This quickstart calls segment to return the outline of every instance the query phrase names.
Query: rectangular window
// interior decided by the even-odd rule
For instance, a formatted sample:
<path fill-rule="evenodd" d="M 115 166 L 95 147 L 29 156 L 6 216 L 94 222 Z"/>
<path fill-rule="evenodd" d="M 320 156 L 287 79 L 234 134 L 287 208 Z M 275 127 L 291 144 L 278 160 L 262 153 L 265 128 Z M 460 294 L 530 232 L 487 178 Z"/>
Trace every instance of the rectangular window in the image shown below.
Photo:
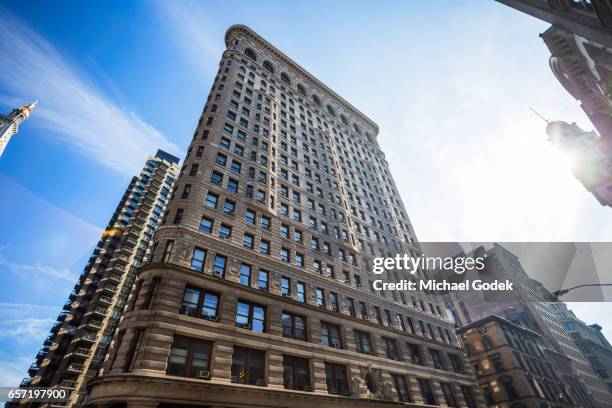
<path fill-rule="evenodd" d="M 243 239 L 243 245 L 244 247 L 249 249 L 253 249 L 253 244 L 254 238 L 252 235 L 248 234 L 244 234 Z"/>
<path fill-rule="evenodd" d="M 308 359 L 284 355 L 283 358 L 283 382 L 284 388 L 307 391 L 311 391 L 309 361 Z"/>
<path fill-rule="evenodd" d="M 289 236 L 289 231 L 287 226 L 285 225 L 281 225 L 280 232 L 281 238 L 283 238 L 287 239 Z"/>
<path fill-rule="evenodd" d="M 195 317 L 216 321 L 218 314 L 219 295 L 215 293 L 207 291 L 197 288 L 188 286 L 185 290 L 180 310 L 180 314 Z"/>
<path fill-rule="evenodd" d="M 452 367 L 454 372 L 462 374 L 463 372 L 464 374 L 464 366 L 463 359 L 459 355 L 453 354 L 449 354 L 448 356 Z"/>
<path fill-rule="evenodd" d="M 166 374 L 187 377 L 197 378 L 203 376 L 205 371 L 209 371 L 210 360 L 212 347 L 212 342 L 175 335 L 173 341 L 168 359 L 166 370 Z"/>
<path fill-rule="evenodd" d="M 430 349 L 430 353 L 432 358 L 434 368 L 439 369 L 444 369 L 444 361 L 443 363 L 442 357 L 439 351 L 434 349 Z"/>
<path fill-rule="evenodd" d="M 431 385 L 430 381 L 425 379 L 418 379 L 418 382 L 422 398 L 424 399 L 425 404 L 432 405 L 436 405 L 436 401 L 434 395 Z"/>
<path fill-rule="evenodd" d="M 249 210 L 247 210 L 245 214 L 246 222 L 246 223 L 251 225 L 255 225 L 256 212 Z"/>
<path fill-rule="evenodd" d="M 205 204 L 206 207 L 214 209 L 216 208 L 218 200 L 218 195 L 209 192 L 206 199 Z"/>
<path fill-rule="evenodd" d="M 219 229 L 219 237 L 222 238 L 229 239 L 231 236 L 232 229 L 231 226 L 226 225 L 222 223 Z"/>
<path fill-rule="evenodd" d="M 289 249 L 285 248 L 281 248 L 280 253 L 280 259 L 285 262 L 290 262 L 290 258 Z"/>
<path fill-rule="evenodd" d="M 328 393 L 338 395 L 350 395 L 346 371 L 346 367 L 344 365 L 334 364 L 326 362 L 325 365 L 325 369 L 327 389 Z"/>
<path fill-rule="evenodd" d="M 305 283 L 301 282 L 297 282 L 296 300 L 299 302 L 305 302 Z"/>
<path fill-rule="evenodd" d="M 363 332 L 355 330 L 354 334 L 356 346 L 356 351 L 360 353 L 370 354 L 372 351 L 370 336 L 368 333 Z"/>
<path fill-rule="evenodd" d="M 324 292 L 322 288 L 316 288 L 316 301 L 318 306 L 321 307 L 325 307 L 325 301 Z"/>
<path fill-rule="evenodd" d="M 392 374 L 393 379 L 398 396 L 398 400 L 405 402 L 411 402 L 411 398 L 405 377 L 401 375 Z"/>
<path fill-rule="evenodd" d="M 383 346 L 385 354 L 385 356 L 389 359 L 395 360 L 399 361 L 400 359 L 399 351 L 396 340 L 389 338 L 384 337 L 382 338 L 383 342 Z"/>
<path fill-rule="evenodd" d="M 356 313 L 354 301 L 352 298 L 347 298 L 347 308 L 351 317 L 356 317 Z"/>
<path fill-rule="evenodd" d="M 260 244 L 260 253 L 265 254 L 270 254 L 270 242 L 263 239 L 261 239 Z"/>
<path fill-rule="evenodd" d="M 268 272 L 263 270 L 259 270 L 258 281 L 258 288 L 262 290 L 267 290 L 268 288 Z"/>
<path fill-rule="evenodd" d="M 457 402 L 454 393 L 452 384 L 441 382 L 440 383 L 442 389 L 446 404 L 449 407 L 458 407 Z"/>
<path fill-rule="evenodd" d="M 299 267 L 303 267 L 304 265 L 303 260 L 303 256 L 302 254 L 296 253 L 295 258 L 295 265 Z"/>
<path fill-rule="evenodd" d="M 222 184 L 223 176 L 223 174 L 219 172 L 215 171 L 213 171 L 211 177 L 211 182 L 215 184 L 220 185 Z"/>
<path fill-rule="evenodd" d="M 477 408 L 477 406 L 475 398 L 471 388 L 467 386 L 462 385 L 461 388 L 463 396 L 468 408 Z"/>
<path fill-rule="evenodd" d="M 339 310 L 338 305 L 338 296 L 336 293 L 332 292 L 330 292 L 330 307 L 332 311 L 336 311 L 337 312 Z"/>
<path fill-rule="evenodd" d="M 215 274 L 221 277 L 224 277 L 226 265 L 226 256 L 216 255 L 215 258 L 213 268 L 214 275 Z"/>
<path fill-rule="evenodd" d="M 306 341 L 306 319 L 302 316 L 286 312 L 283 312 L 281 320 L 283 337 Z"/>
<path fill-rule="evenodd" d="M 337 325 L 325 322 L 321 322 L 321 344 L 332 347 L 338 348 L 342 348 L 342 342 L 340 330 L 340 327 Z"/>
<path fill-rule="evenodd" d="M 204 217 L 202 217 L 199 228 L 201 232 L 208 233 L 208 234 L 212 233 L 213 225 L 214 220 Z"/>
<path fill-rule="evenodd" d="M 265 326 L 266 322 L 265 315 L 265 306 L 254 304 L 244 301 L 239 301 L 237 305 L 235 323 L 237 327 L 246 328 L 256 332 L 265 332 Z"/>
<path fill-rule="evenodd" d="M 191 263 L 191 269 L 196 270 L 194 271 L 202 272 L 206 256 L 206 252 L 204 249 L 198 248 L 196 247 L 193 251 Z"/>
<path fill-rule="evenodd" d="M 291 292 L 291 289 L 290 278 L 286 277 L 282 277 L 281 280 L 281 295 L 284 296 L 290 296 Z"/>
<path fill-rule="evenodd" d="M 173 246 L 174 244 L 174 240 L 167 240 L 166 243 L 162 259 L 162 263 L 168 262 L 172 253 Z"/>
<path fill-rule="evenodd" d="M 418 345 L 410 343 L 405 343 L 408 347 L 410 353 L 410 357 L 411 363 L 421 365 L 423 365 L 423 360 L 420 348 Z"/>
<path fill-rule="evenodd" d="M 231 372 L 231 382 L 238 383 L 256 385 L 262 386 L 265 385 L 265 351 L 251 349 L 235 346 L 233 350 Z"/>
<path fill-rule="evenodd" d="M 224 213 L 228 214 L 229 215 L 234 215 L 235 211 L 235 202 L 228 200 L 227 199 L 224 203 L 223 208 Z"/>
<path fill-rule="evenodd" d="M 244 264 L 242 264 L 240 270 L 240 284 L 246 286 L 250 286 L 251 284 L 251 269 L 250 265 Z"/>
<path fill-rule="evenodd" d="M 179 208 L 179 209 L 176 210 L 175 216 L 173 222 L 173 224 L 177 225 L 181 223 L 182 218 L 184 210 Z"/>

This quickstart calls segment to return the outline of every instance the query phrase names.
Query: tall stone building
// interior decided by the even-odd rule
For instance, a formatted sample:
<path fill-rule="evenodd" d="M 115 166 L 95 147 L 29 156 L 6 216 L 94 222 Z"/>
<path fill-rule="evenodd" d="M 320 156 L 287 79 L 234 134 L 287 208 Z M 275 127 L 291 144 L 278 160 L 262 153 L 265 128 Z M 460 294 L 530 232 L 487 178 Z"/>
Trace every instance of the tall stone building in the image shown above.
<path fill-rule="evenodd" d="M 571 363 L 569 358 L 549 347 L 541 334 L 496 315 L 492 315 L 460 327 L 457 332 L 465 349 L 471 366 L 473 367 L 485 401 L 487 405 L 500 408 L 535 407 L 575 407 L 581 404 L 580 400 L 574 401 L 564 378 L 571 377 Z"/>
<path fill-rule="evenodd" d="M 564 390 L 577 407 L 611 407 L 610 395 L 605 385 L 593 370 L 588 361 L 568 332 L 564 330 L 560 319 L 554 311 L 555 305 L 559 304 L 540 282 L 530 278 L 517 257 L 502 246 L 496 244 L 491 248 L 478 247 L 469 255 L 476 257 L 481 256 L 486 257 L 486 267 L 482 272 L 470 271 L 465 274 L 465 279 L 480 279 L 491 282 L 509 280 L 514 283 L 514 290 L 500 294 L 482 291 L 455 292 L 444 295 L 445 302 L 451 311 L 458 328 L 495 315 L 542 335 L 542 339 L 550 350 L 568 357 L 572 370 L 564 372 L 560 379 L 565 385 Z M 507 396 L 500 390 L 498 395 L 493 394 L 493 399 L 497 401 Z"/>
<path fill-rule="evenodd" d="M 574 33 L 582 37 L 599 43 L 612 49 L 612 5 L 609 0 L 497 0 L 497 1 L 520 11 L 547 22 L 566 31 Z"/>
<path fill-rule="evenodd" d="M 547 124 L 546 131 L 552 144 L 571 159 L 571 171 L 576 178 L 598 201 L 601 205 L 612 207 L 612 149 L 607 153 L 603 143 L 604 139 L 595 132 L 585 132 L 574 123 L 570 124 L 560 121 L 554 121 Z M 607 144 L 611 149 L 612 144 Z"/>
<path fill-rule="evenodd" d="M 8 115 L 0 115 L 0 157 L 1 157 L 12 136 L 18 133 L 19 125 L 27 119 L 30 113 L 37 103 L 37 101 L 35 101 L 27 105 L 24 105 L 15 109 Z"/>
<path fill-rule="evenodd" d="M 605 337 L 601 331 L 602 327 L 596 324 L 588 325 L 575 316 L 576 315 L 563 304 L 554 304 L 552 306 L 555 313 L 559 318 L 564 328 L 572 337 L 577 346 L 585 356 L 593 369 L 606 385 L 609 391 L 612 392 L 612 346 Z"/>
<path fill-rule="evenodd" d="M 599 133 L 596 144 L 599 150 L 612 160 L 612 84 L 612 48 L 607 48 L 598 43 L 584 38 L 555 26 L 552 26 L 540 35 L 551 52 L 549 63 L 551 70 L 570 95 L 580 102 L 581 107 Z"/>
<path fill-rule="evenodd" d="M 439 296 L 424 293 L 385 295 L 372 290 L 371 258 L 421 250 L 376 138 L 379 129 L 375 123 L 249 28 L 238 25 L 228 28 L 219 69 L 191 143 L 165 222 L 156 232 L 152 262 L 140 270 L 134 300 L 126 314 L 103 375 L 91 383 L 88 406 L 170 407 L 181 406 L 232 407 L 254 406 L 337 407 L 441 406 L 476 407 L 483 404 Z"/>
<path fill-rule="evenodd" d="M 122 315 L 136 276 L 136 272 L 148 255 L 154 232 L 166 207 L 173 184 L 179 173 L 178 158 L 160 150 L 154 157 L 149 157 L 140 175 L 133 177 L 86 266 L 51 330 L 29 371 L 31 378 L 24 379 L 21 385 L 25 387 L 63 387 L 72 391 L 67 406 L 79 406 L 89 380 L 99 372 Z"/>

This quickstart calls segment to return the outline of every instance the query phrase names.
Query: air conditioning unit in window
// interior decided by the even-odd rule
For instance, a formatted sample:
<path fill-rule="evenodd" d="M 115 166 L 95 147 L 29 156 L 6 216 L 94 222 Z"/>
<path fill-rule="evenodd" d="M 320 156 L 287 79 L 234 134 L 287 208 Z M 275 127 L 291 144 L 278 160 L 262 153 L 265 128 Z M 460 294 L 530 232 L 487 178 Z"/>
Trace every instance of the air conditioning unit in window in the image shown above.
<path fill-rule="evenodd" d="M 202 379 L 209 379 L 211 378 L 211 374 L 210 371 L 199 371 L 197 377 L 197 378 Z"/>
<path fill-rule="evenodd" d="M 307 392 L 313 391 L 313 388 L 309 385 L 304 385 L 303 387 L 303 391 L 309 391 Z"/>
<path fill-rule="evenodd" d="M 231 236 L 227 235 L 223 235 L 222 238 L 228 240 L 232 239 L 231 238 Z"/>
<path fill-rule="evenodd" d="M 216 315 L 214 316 L 204 316 L 202 317 L 203 319 L 215 322 L 218 320 L 218 319 Z"/>
<path fill-rule="evenodd" d="M 331 345 L 332 347 L 337 348 L 341 348 L 341 347 L 340 343 L 336 342 L 332 342 Z"/>
<path fill-rule="evenodd" d="M 230 379 L 232 383 L 237 383 L 238 381 L 238 376 L 231 376 Z"/>
<path fill-rule="evenodd" d="M 355 284 L 356 288 L 361 288 L 362 286 L 362 284 L 361 283 L 357 283 Z"/>
<path fill-rule="evenodd" d="M 229 210 L 231 211 L 225 211 L 226 214 L 231 215 L 235 215 L 235 211 L 233 210 Z"/>
<path fill-rule="evenodd" d="M 285 297 L 291 297 L 291 294 L 289 293 L 284 292 L 280 294 L 282 295 L 280 296 Z"/>
<path fill-rule="evenodd" d="M 247 323 L 238 323 L 237 322 L 236 327 L 241 328 L 249 329 L 247 328 L 249 328 L 249 324 Z"/>
<path fill-rule="evenodd" d="M 213 271 L 213 276 L 217 277 L 218 278 L 223 278 L 223 273 L 219 271 L 215 271 L 217 270 Z"/>
<path fill-rule="evenodd" d="M 256 384 L 254 385 L 261 386 L 265 386 L 265 380 L 263 379 L 258 379 L 257 381 L 256 379 Z"/>

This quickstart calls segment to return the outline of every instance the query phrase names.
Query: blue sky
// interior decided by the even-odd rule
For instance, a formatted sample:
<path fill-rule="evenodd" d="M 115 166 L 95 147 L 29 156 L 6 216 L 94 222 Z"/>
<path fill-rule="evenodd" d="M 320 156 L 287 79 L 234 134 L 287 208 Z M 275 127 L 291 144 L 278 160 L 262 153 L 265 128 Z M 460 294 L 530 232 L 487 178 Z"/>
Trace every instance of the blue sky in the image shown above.
<path fill-rule="evenodd" d="M 538 36 L 548 25 L 490 0 L 466 2 L 444 1 L 418 2 L 284 2 L 188 1 L 26 2 L 0 1 L 0 110 L 6 114 L 16 105 L 40 98 L 40 103 L 0 159 L 0 357 L 0 385 L 14 386 L 26 371 L 132 175 L 158 147 L 181 155 L 191 138 L 224 47 L 223 36 L 227 26 L 237 23 L 247 24 L 381 125 L 379 139 L 420 240 L 438 241 L 612 241 L 612 211 L 600 206 L 571 175 L 559 155 L 547 144 L 543 122 L 528 111 L 531 105 L 547 117 L 576 122 L 587 130 L 592 128 L 579 106 L 558 83 L 548 68 L 548 51 Z M 589 323 L 597 321 L 612 328 L 609 304 L 572 305 Z"/>

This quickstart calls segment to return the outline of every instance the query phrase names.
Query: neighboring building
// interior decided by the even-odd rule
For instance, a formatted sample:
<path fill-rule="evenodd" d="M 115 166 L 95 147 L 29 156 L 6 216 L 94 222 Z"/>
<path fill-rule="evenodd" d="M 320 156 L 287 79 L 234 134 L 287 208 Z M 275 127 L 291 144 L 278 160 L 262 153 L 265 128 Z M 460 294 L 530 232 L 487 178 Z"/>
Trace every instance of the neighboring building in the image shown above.
<path fill-rule="evenodd" d="M 486 404 L 497 408 L 544 407 L 576 407 L 576 403 L 571 398 L 562 375 L 571 370 L 571 364 L 568 358 L 548 347 L 540 334 L 496 315 L 492 315 L 460 327 L 457 331 L 476 376 Z"/>
<path fill-rule="evenodd" d="M 549 125 L 560 125 L 568 130 L 572 137 L 565 141 L 572 147 L 572 172 L 602 205 L 612 206 L 612 3 L 608 0 L 497 0 L 502 3 L 554 25 L 540 35 L 551 52 L 549 63 L 551 70 L 570 95 L 579 101 L 582 108 L 599 133 L 582 131 L 575 124 L 569 125 L 563 122 L 553 122 Z"/>
<path fill-rule="evenodd" d="M 602 137 L 597 137 L 597 146 L 608 158 L 612 160 L 612 48 L 607 48 L 597 43 L 583 38 L 553 25 L 541 35 L 551 54 L 549 62 L 551 69 L 559 81 L 572 97 L 580 101 L 582 108 Z"/>
<path fill-rule="evenodd" d="M 154 157 L 149 157 L 140 175 L 132 179 L 85 268 L 44 343 L 29 371 L 31 378 L 25 378 L 21 385 L 25 387 L 45 387 L 60 386 L 72 390 L 68 406 L 79 405 L 86 390 L 87 382 L 98 373 L 122 315 L 136 276 L 136 272 L 148 255 L 153 234 L 166 207 L 173 184 L 179 172 L 178 158 L 160 150 Z"/>
<path fill-rule="evenodd" d="M 483 404 L 439 296 L 416 292 L 413 297 L 376 293 L 372 288 L 372 257 L 400 253 L 420 253 L 420 248 L 376 137 L 379 129 L 375 123 L 250 29 L 239 25 L 228 28 L 219 70 L 188 151 L 165 222 L 156 233 L 152 262 L 140 270 L 134 302 L 125 316 L 103 375 L 92 382 L 87 405 L 95 408 L 118 404 L 130 407 L 211 406 L 379 407 L 439 405 L 471 407 Z"/>
<path fill-rule="evenodd" d="M 1 157 L 12 136 L 18 133 L 18 126 L 28 118 L 31 111 L 36 105 L 38 101 L 34 101 L 33 103 L 16 108 L 8 115 L 0 115 L 0 157 Z"/>
<path fill-rule="evenodd" d="M 498 315 L 516 324 L 543 335 L 549 349 L 568 357 L 571 361 L 572 373 L 563 378 L 569 398 L 579 407 L 608 407 L 612 406 L 607 388 L 591 367 L 589 363 L 569 334 L 564 329 L 557 315 L 551 311 L 555 299 L 544 287 L 541 283 L 529 277 L 516 256 L 496 243 L 491 249 L 480 247 L 473 251 L 470 256 L 486 256 L 485 269 L 480 272 L 474 270 L 465 273 L 465 279 L 481 279 L 485 281 L 503 281 L 508 279 L 514 283 L 514 290 L 502 293 L 483 291 L 453 292 L 443 296 L 455 320 L 457 327 L 461 327 L 493 315 Z"/>
<path fill-rule="evenodd" d="M 499 2 L 570 32 L 612 48 L 612 5 L 609 0 L 496 0 Z"/>
<path fill-rule="evenodd" d="M 572 337 L 578 347 L 588 360 L 593 369 L 606 384 L 611 393 L 612 391 L 612 347 L 601 331 L 601 326 L 596 324 L 588 325 L 576 317 L 572 311 L 567 309 L 564 304 L 554 304 L 552 309 L 560 319 L 564 328 Z"/>
<path fill-rule="evenodd" d="M 572 172 L 588 191 L 595 196 L 601 205 L 612 207 L 612 154 L 604 154 L 601 143 L 602 139 L 594 132 L 586 132 L 580 129 L 575 123 L 571 125 L 560 121 L 554 121 L 547 124 L 546 131 L 549 136 L 549 141 L 562 152 L 568 155 Z"/>

